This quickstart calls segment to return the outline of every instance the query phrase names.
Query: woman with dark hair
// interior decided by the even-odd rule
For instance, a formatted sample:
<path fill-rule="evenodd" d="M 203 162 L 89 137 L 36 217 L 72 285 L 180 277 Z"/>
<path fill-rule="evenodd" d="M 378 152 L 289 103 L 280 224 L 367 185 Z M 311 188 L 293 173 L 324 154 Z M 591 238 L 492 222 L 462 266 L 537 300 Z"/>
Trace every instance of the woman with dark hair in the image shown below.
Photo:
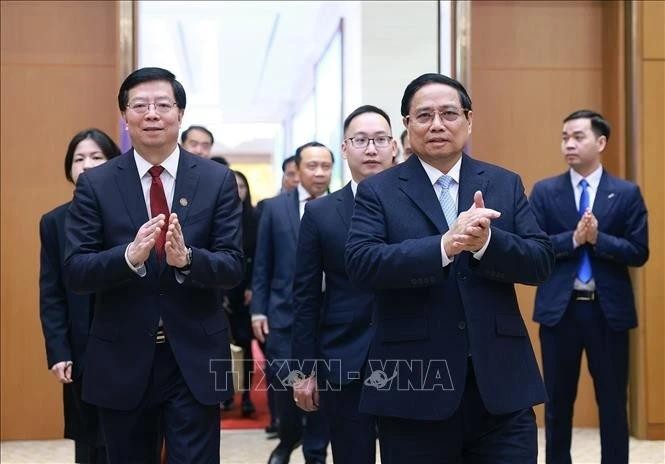
<path fill-rule="evenodd" d="M 65 425 L 64 436 L 75 441 L 75 463 L 106 463 L 106 454 L 98 427 L 96 408 L 83 402 L 81 398 L 81 381 L 86 347 L 93 309 L 92 296 L 74 294 L 66 289 L 63 282 L 64 249 L 65 245 L 64 226 L 68 202 L 45 214 L 40 221 L 41 255 L 40 280 L 40 315 L 45 341 L 48 367 L 63 386 L 64 419 Z M 73 185 L 84 171 L 104 163 L 120 154 L 120 150 L 108 135 L 97 129 L 87 129 L 76 134 L 70 141 L 64 160 L 65 176 Z"/>
<path fill-rule="evenodd" d="M 243 377 L 241 411 L 245 418 L 255 413 L 255 407 L 250 398 L 251 379 L 250 375 L 253 365 L 253 358 L 251 344 L 253 337 L 249 307 L 252 295 L 251 291 L 252 265 L 256 246 L 257 224 L 255 210 L 251 201 L 251 195 L 248 182 L 245 176 L 240 171 L 234 171 L 238 188 L 238 193 L 242 203 L 243 244 L 245 260 L 245 275 L 242 282 L 236 287 L 228 291 L 226 295 L 228 300 L 227 310 L 228 312 L 232 338 L 235 344 L 243 349 Z M 233 398 L 223 403 L 222 410 L 227 410 L 231 408 Z"/>

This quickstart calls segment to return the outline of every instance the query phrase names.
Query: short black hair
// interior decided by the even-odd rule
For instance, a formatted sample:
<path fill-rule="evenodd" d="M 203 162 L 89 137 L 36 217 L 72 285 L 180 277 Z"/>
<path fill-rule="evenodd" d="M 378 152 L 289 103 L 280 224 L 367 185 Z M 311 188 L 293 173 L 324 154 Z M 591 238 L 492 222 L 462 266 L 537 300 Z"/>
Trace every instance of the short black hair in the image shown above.
<path fill-rule="evenodd" d="M 295 156 L 290 156 L 283 160 L 282 165 L 282 172 L 285 173 L 287 166 L 289 163 L 294 162 L 295 164 Z"/>
<path fill-rule="evenodd" d="M 408 135 L 408 131 L 406 129 L 401 133 L 400 138 L 400 139 L 402 146 L 404 146 L 404 142 L 406 138 Z"/>
<path fill-rule="evenodd" d="M 128 100 L 129 91 L 136 86 L 146 82 L 157 81 L 165 81 L 170 83 L 172 87 L 177 106 L 180 110 L 184 110 L 186 106 L 186 94 L 182 84 L 175 79 L 175 75 L 166 69 L 155 67 L 146 67 L 138 69 L 133 72 L 123 81 L 118 94 L 118 104 L 121 112 L 126 111 Z"/>
<path fill-rule="evenodd" d="M 312 141 L 299 146 L 296 150 L 294 157 L 295 163 L 299 167 L 301 159 L 302 151 L 310 147 L 321 147 L 326 149 L 330 154 L 331 158 L 331 162 L 334 163 L 334 156 L 332 150 L 323 144 L 316 141 Z"/>
<path fill-rule="evenodd" d="M 229 167 L 229 163 L 224 157 L 220 156 L 215 156 L 210 158 L 210 160 L 211 160 Z"/>
<path fill-rule="evenodd" d="M 601 114 L 590 110 L 583 109 L 575 111 L 563 119 L 563 123 L 577 119 L 589 119 L 591 124 L 591 129 L 597 138 L 601 136 L 605 136 L 606 140 L 609 141 L 611 130 L 611 126 Z"/>
<path fill-rule="evenodd" d="M 465 88 L 459 81 L 444 75 L 436 73 L 426 73 L 416 78 L 408 84 L 404 92 L 401 103 L 401 115 L 406 116 L 409 114 L 411 102 L 414 95 L 417 91 L 426 85 L 436 83 L 449 86 L 457 90 L 462 108 L 463 110 L 472 111 L 472 101 Z"/>
<path fill-rule="evenodd" d="M 371 105 L 362 105 L 351 112 L 346 118 L 343 125 L 343 132 L 345 133 L 353 119 L 362 114 L 369 113 L 375 113 L 383 117 L 387 122 L 390 128 L 392 129 L 391 122 L 389 117 L 387 113 L 381 109 L 375 106 Z"/>
<path fill-rule="evenodd" d="M 91 139 L 97 144 L 108 161 L 109 160 L 120 155 L 121 151 L 112 139 L 107 134 L 100 130 L 95 128 L 89 128 L 79 132 L 70 140 L 65 157 L 64 164 L 65 174 L 66 178 L 69 182 L 74 183 L 71 173 L 73 162 L 74 153 L 79 143 L 86 139 Z"/>
<path fill-rule="evenodd" d="M 211 131 L 206 128 L 202 126 L 196 125 L 192 125 L 182 132 L 181 137 L 181 141 L 183 144 L 186 142 L 189 132 L 193 130 L 197 130 L 201 131 L 205 133 L 210 137 L 211 141 L 211 145 L 214 144 L 214 137 Z"/>

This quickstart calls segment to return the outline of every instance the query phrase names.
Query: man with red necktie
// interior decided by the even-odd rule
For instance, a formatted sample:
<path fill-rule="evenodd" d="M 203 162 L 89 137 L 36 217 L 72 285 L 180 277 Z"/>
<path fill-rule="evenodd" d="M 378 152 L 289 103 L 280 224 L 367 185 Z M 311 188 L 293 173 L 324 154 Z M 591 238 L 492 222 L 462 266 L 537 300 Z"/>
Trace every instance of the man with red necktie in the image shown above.
<path fill-rule="evenodd" d="M 169 462 L 219 463 L 219 403 L 232 396 L 228 322 L 216 299 L 220 288 L 233 288 L 242 279 L 241 208 L 233 173 L 225 166 L 190 154 L 177 145 L 178 134 L 186 103 L 185 90 L 170 71 L 159 68 L 142 68 L 129 75 L 122 84 L 117 99 L 133 148 L 100 169 L 90 170 L 81 176 L 67 217 L 65 273 L 69 286 L 76 292 L 95 294 L 95 314 L 90 334 L 83 387 L 83 400 L 98 406 L 110 463 L 142 463 L 154 461 L 164 436 Z"/>

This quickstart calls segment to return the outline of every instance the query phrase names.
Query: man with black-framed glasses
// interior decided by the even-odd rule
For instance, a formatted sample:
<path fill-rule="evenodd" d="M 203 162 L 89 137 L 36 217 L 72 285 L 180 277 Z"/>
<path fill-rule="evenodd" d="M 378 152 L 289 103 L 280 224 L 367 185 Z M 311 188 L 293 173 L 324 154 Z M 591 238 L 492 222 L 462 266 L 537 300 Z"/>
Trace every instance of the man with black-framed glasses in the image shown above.
<path fill-rule="evenodd" d="M 241 208 L 234 175 L 227 167 L 194 155 L 178 147 L 178 134 L 186 103 L 185 90 L 172 73 L 162 68 L 143 68 L 130 73 L 119 89 L 118 104 L 133 146 L 127 153 L 81 175 L 67 216 L 65 272 L 68 285 L 74 292 L 95 293 L 95 313 L 90 332 L 83 385 L 83 400 L 98 406 L 110 464 L 154 463 L 161 447 L 161 436 L 165 438 L 169 462 L 219 463 L 219 403 L 233 395 L 227 318 L 217 299 L 219 289 L 235 287 L 243 277 L 243 255 L 241 243 Z"/>
<path fill-rule="evenodd" d="M 537 429 L 532 406 L 545 400 L 544 386 L 517 302 L 514 283 L 537 285 L 547 278 L 555 261 L 550 241 L 540 229 L 529 206 L 519 176 L 504 169 L 474 159 L 462 152 L 472 130 L 472 102 L 461 82 L 439 74 L 425 74 L 413 80 L 405 89 L 400 108 L 414 154 L 406 161 L 359 184 L 346 249 L 346 271 L 354 284 L 374 291 L 376 332 L 371 346 L 359 411 L 377 416 L 382 462 L 386 464 L 492 463 L 501 464 L 535 464 L 537 456 Z"/>
<path fill-rule="evenodd" d="M 388 116 L 382 109 L 366 104 L 353 111 L 344 122 L 343 156 L 347 160 L 352 179 L 345 187 L 323 198 L 308 203 L 300 227 L 294 288 L 294 314 L 292 348 L 293 356 L 309 378 L 294 386 L 294 398 L 298 406 L 305 411 L 322 410 L 330 427 L 333 462 L 352 464 L 373 464 L 375 460 L 376 437 L 374 416 L 358 412 L 362 384 L 362 377 L 370 342 L 373 335 L 372 314 L 374 300 L 372 292 L 355 287 L 349 282 L 344 263 L 344 250 L 353 209 L 355 193 L 360 182 L 392 166 L 397 150 Z M 318 364 L 305 362 L 314 359 L 321 360 Z"/>

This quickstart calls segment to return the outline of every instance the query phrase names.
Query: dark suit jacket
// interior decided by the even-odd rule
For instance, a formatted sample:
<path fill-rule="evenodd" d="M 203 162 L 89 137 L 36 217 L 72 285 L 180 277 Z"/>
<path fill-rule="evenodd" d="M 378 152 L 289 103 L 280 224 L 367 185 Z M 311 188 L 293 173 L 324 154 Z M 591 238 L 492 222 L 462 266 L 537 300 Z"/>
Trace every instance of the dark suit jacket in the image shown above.
<path fill-rule="evenodd" d="M 300 221 L 298 191 L 296 189 L 265 200 L 260 216 L 254 265 L 252 285 L 253 294 L 250 310 L 253 315 L 262 314 L 267 315 L 270 329 L 287 329 L 291 327 L 293 320 L 293 285 L 296 257 L 296 249 Z"/>
<path fill-rule="evenodd" d="M 482 190 L 486 206 L 501 211 L 501 217 L 492 222 L 490 243 L 480 261 L 466 251 L 443 269 L 440 242 L 447 225 L 433 188 L 417 156 L 366 180 L 359 185 L 346 251 L 346 268 L 352 282 L 376 290 L 376 332 L 369 355 L 368 373 L 372 379 L 378 365 L 385 373 L 382 380 L 393 380 L 364 387 L 360 411 L 372 414 L 426 420 L 440 420 L 450 417 L 457 409 L 464 391 L 468 358 L 471 353 L 477 383 L 485 407 L 492 415 L 512 412 L 543 402 L 546 396 L 535 358 L 517 302 L 513 283 L 539 284 L 549 276 L 554 258 L 549 239 L 539 228 L 527 201 L 520 176 L 501 168 L 463 155 L 458 196 L 459 211 L 464 211 L 472 205 L 475 190 Z"/>
<path fill-rule="evenodd" d="M 224 312 L 217 303 L 218 289 L 236 286 L 242 278 L 242 261 L 240 216 L 241 210 L 234 175 L 224 166 L 193 155 L 181 149 L 175 184 L 172 212 L 178 213 L 186 243 L 193 251 L 191 271 L 182 284 L 176 281 L 174 268 L 158 263 L 154 249 L 146 263 L 147 275 L 140 278 L 125 262 L 125 250 L 140 228 L 149 218 L 132 150 L 82 175 L 78 181 L 75 196 L 67 214 L 66 233 L 67 239 L 65 268 L 70 287 L 76 292 L 96 294 L 95 311 L 88 348 L 83 398 L 90 403 L 107 408 L 131 410 L 138 405 L 148 384 L 155 348 L 155 335 L 160 317 L 182 375 L 196 399 L 203 404 L 215 404 L 232 395 L 232 388 L 224 384 L 226 371 L 230 368 L 228 325 Z"/>
<path fill-rule="evenodd" d="M 595 246 L 586 246 L 590 254 L 592 270 L 601 307 L 610 327 L 616 330 L 624 330 L 636 327 L 637 321 L 632 288 L 627 266 L 642 266 L 648 258 L 648 232 L 646 208 L 638 187 L 634 184 L 614 177 L 604 170 L 599 184 L 592 211 L 598 220 L 598 238 Z M 569 172 L 540 181 L 534 187 L 531 196 L 531 202 L 539 224 L 552 240 L 556 256 L 555 268 L 550 278 L 538 288 L 535 305 L 534 320 L 547 326 L 556 325 L 563 315 L 570 301 L 577 270 L 581 248 L 574 249 L 572 237 L 579 219 Z"/>
<path fill-rule="evenodd" d="M 92 296 L 75 294 L 64 287 L 63 271 L 65 240 L 65 216 L 70 203 L 66 203 L 43 215 L 40 224 L 41 251 L 40 270 L 40 316 L 45 340 L 48 368 L 59 362 L 69 360 L 73 361 L 73 379 L 79 379 L 82 373 L 92 314 Z"/>
<path fill-rule="evenodd" d="M 325 361 L 317 366 L 317 376 L 320 381 L 326 380 L 336 384 L 345 384 L 353 380 L 355 371 L 361 375 L 373 334 L 372 315 L 374 298 L 373 292 L 359 288 L 350 282 L 345 269 L 344 251 L 354 204 L 353 192 L 350 184 L 330 195 L 308 203 L 300 227 L 294 293 L 295 318 L 293 325 L 293 357 L 303 365 L 305 360 L 321 359 Z M 322 292 L 322 278 L 325 271 L 325 292 Z"/>

